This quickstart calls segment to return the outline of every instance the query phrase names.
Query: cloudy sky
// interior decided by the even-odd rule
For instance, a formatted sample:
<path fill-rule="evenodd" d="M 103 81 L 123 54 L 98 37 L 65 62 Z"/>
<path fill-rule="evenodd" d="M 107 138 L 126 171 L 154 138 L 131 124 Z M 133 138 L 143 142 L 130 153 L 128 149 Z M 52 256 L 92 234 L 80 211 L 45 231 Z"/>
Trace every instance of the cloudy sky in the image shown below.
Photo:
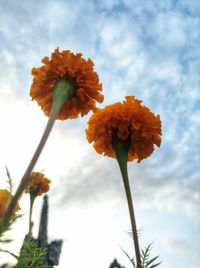
<path fill-rule="evenodd" d="M 138 164 L 133 162 L 129 164 L 129 175 L 134 198 L 138 228 L 142 229 L 140 240 L 142 248 L 154 241 L 152 255 L 160 255 L 161 268 L 200 268 L 200 170 L 199 166 L 200 130 L 200 0 L 150 0 L 137 1 L 133 0 L 76 0 L 54 0 L 50 1 L 28 0 L 0 0 L 0 120 L 1 124 L 0 141 L 0 165 L 1 189 L 6 187 L 5 165 L 9 167 L 16 188 L 41 136 L 47 120 L 37 103 L 30 101 L 29 92 L 32 79 L 31 68 L 40 66 L 42 57 L 51 55 L 55 48 L 68 49 L 76 53 L 81 52 L 85 58 L 89 57 L 93 60 L 103 86 L 105 101 L 100 107 L 118 101 L 122 101 L 126 95 L 134 95 L 155 113 L 161 116 L 163 127 L 163 138 L 161 148 L 155 150 L 152 156 Z M 37 171 L 43 170 L 52 182 L 50 194 L 49 240 L 62 238 L 64 242 L 59 268 L 71 267 L 106 268 L 115 257 L 127 268 L 132 267 L 120 246 L 133 256 L 132 241 L 127 233 L 130 229 L 130 224 L 123 186 L 116 160 L 98 155 L 85 139 L 85 129 L 90 115 L 75 120 L 57 121 L 51 135 L 35 169 Z M 15 240 L 9 247 L 16 253 L 27 230 L 28 212 L 28 197 L 24 196 L 21 200 L 22 211 L 25 216 L 15 226 L 12 233 Z M 37 199 L 34 214 L 35 223 L 34 235 L 37 236 L 38 220 L 43 198 Z M 0 263 L 12 258 L 1 254 Z"/>

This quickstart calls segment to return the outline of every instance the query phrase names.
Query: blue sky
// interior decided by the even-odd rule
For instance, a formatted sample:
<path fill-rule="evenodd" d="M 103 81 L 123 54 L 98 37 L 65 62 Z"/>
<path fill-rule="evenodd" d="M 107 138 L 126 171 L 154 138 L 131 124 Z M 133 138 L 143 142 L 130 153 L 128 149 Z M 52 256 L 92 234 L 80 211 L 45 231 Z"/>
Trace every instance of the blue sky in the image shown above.
<path fill-rule="evenodd" d="M 1 0 L 0 5 L 0 119 L 1 123 L 0 156 L 0 172 L 2 187 L 5 187 L 5 165 L 9 167 L 16 187 L 38 142 L 47 120 L 36 103 L 32 102 L 29 96 L 29 91 L 32 79 L 31 74 L 32 67 L 41 65 L 41 59 L 52 52 L 55 48 L 68 49 L 76 53 L 81 52 L 85 58 L 89 57 L 93 60 L 103 86 L 105 101 L 100 107 L 114 102 L 123 100 L 126 95 L 134 95 L 153 111 L 161 116 L 163 127 L 163 138 L 161 148 L 155 150 L 152 156 L 139 164 L 129 163 L 129 173 L 135 204 L 138 227 L 142 228 L 141 246 L 154 241 L 153 254 L 158 254 L 163 262 L 161 268 L 200 268 L 200 170 L 199 166 L 200 130 L 200 4 L 199 0 L 155 1 L 117 0 L 87 1 L 79 0 L 75 1 Z M 97 268 L 108 267 L 115 256 L 126 268 L 132 267 L 121 250 L 120 246 L 131 254 L 132 244 L 127 232 L 130 226 L 124 192 L 118 167 L 115 160 L 98 155 L 85 139 L 85 130 L 89 116 L 62 122 L 58 121 L 35 169 L 43 170 L 52 181 L 52 188 L 50 192 L 50 211 L 49 235 L 50 239 L 61 238 L 65 240 L 59 267 L 78 267 Z M 12 246 L 14 250 L 18 251 L 27 225 L 27 199 L 25 195 L 21 201 L 25 216 L 16 226 L 13 235 L 16 239 Z M 38 200 L 35 209 L 35 229 L 42 200 Z M 9 257 L 1 256 L 0 262 Z"/>

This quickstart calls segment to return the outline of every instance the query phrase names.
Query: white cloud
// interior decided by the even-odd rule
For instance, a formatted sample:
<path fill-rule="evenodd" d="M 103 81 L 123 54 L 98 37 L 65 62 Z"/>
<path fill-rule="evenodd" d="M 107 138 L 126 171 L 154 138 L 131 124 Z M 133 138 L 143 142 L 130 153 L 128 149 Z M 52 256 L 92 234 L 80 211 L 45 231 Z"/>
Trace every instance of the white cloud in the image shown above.
<path fill-rule="evenodd" d="M 63 49 L 71 49 L 75 52 L 81 52 L 87 57 L 91 57 L 103 83 L 106 104 L 124 99 L 125 95 L 134 94 L 155 112 L 160 114 L 163 122 L 163 140 L 161 148 L 156 150 L 152 156 L 139 165 L 130 164 L 130 177 L 133 178 L 132 185 L 138 206 L 143 212 L 142 218 L 145 218 L 145 209 L 152 207 L 159 213 L 164 210 L 170 214 L 176 213 L 182 222 L 184 216 L 188 216 L 198 223 L 199 181 L 199 105 L 200 101 L 199 84 L 199 28 L 200 22 L 198 17 L 199 1 L 170 1 L 166 2 L 146 1 L 140 3 L 128 0 L 120 1 L 115 0 L 96 3 L 95 1 L 51 1 L 43 2 L 39 1 L 17 2 L 1 1 L 0 32 L 1 43 L 0 86 L 0 118 L 2 127 L 0 144 L 1 150 L 0 160 L 1 176 L 5 178 L 5 164 L 9 167 L 12 175 L 16 181 L 20 178 L 36 146 L 47 120 L 36 103 L 31 103 L 27 93 L 31 82 L 30 70 L 34 66 L 40 66 L 42 56 L 49 55 L 58 45 Z M 71 231 L 71 242 L 65 245 L 65 249 L 71 256 L 75 256 L 78 236 L 81 235 L 83 242 L 88 237 L 80 232 L 76 235 L 76 229 L 72 230 L 74 222 L 79 222 L 84 213 L 84 227 L 89 233 L 89 222 L 92 216 L 92 210 L 96 208 L 100 215 L 104 218 L 108 217 L 109 227 L 116 226 L 122 214 L 112 222 L 108 212 L 112 209 L 116 211 L 120 203 L 125 204 L 119 170 L 115 161 L 96 154 L 91 146 L 85 140 L 84 130 L 86 118 L 73 121 L 57 122 L 37 165 L 37 169 L 44 169 L 52 180 L 52 205 L 55 210 L 65 202 L 58 210 L 66 210 L 66 217 L 71 217 L 68 227 Z M 95 228 L 100 218 L 97 214 L 92 227 L 92 234 L 83 254 L 90 258 L 89 251 L 93 249 Z M 113 245 L 118 241 L 113 234 L 103 250 L 114 253 L 116 249 Z M 61 236 L 65 222 L 60 225 L 60 233 L 55 234 L 52 226 L 51 235 Z M 109 252 L 100 267 L 108 265 Z M 107 223 L 102 227 L 108 238 L 111 231 L 106 230 Z M 128 221 L 128 217 L 120 225 L 123 229 Z M 103 238 L 99 236 L 95 239 L 103 244 Z M 93 266 L 96 252 L 88 267 Z M 91 211 L 90 215 L 84 210 L 84 206 Z M 52 218 L 60 217 L 52 212 Z M 85 243 L 81 243 L 79 249 L 83 248 Z M 175 237 L 172 231 L 168 236 Z M 76 257 L 70 257 L 70 263 Z M 101 204 L 105 213 L 99 208 Z M 61 260 L 64 264 L 65 254 Z M 166 262 L 162 267 L 168 267 Z"/>

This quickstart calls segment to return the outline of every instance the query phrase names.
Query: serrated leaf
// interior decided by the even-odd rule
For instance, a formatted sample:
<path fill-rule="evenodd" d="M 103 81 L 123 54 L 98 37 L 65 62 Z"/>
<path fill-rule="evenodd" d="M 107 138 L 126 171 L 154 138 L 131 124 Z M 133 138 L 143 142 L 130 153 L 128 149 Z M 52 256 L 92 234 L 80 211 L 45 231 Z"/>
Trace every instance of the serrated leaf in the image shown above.
<path fill-rule="evenodd" d="M 34 241 L 25 241 L 22 247 L 19 258 L 18 257 L 18 262 L 15 268 L 22 268 L 26 267 L 37 268 L 48 268 L 49 266 L 43 264 L 43 260 L 44 256 L 46 253 L 46 249 L 44 248 L 38 247 L 37 243 Z"/>
<path fill-rule="evenodd" d="M 157 256 L 151 259 L 146 263 L 147 267 L 151 264 L 157 259 L 158 259 L 159 256 Z"/>
<path fill-rule="evenodd" d="M 13 253 L 9 252 L 8 250 L 4 250 L 0 249 L 0 253 L 1 252 L 7 253 L 12 256 L 16 259 L 18 260 L 18 256 Z"/>
<path fill-rule="evenodd" d="M 135 263 L 134 258 L 131 258 L 127 252 L 121 248 L 121 249 L 125 254 L 133 265 L 134 268 L 135 268 Z"/>
<path fill-rule="evenodd" d="M 162 262 L 160 262 L 158 263 L 153 265 L 147 268 L 154 268 L 159 266 Z"/>
<path fill-rule="evenodd" d="M 9 190 L 12 195 L 13 185 L 13 181 L 9 171 L 7 167 L 5 167 L 6 169 L 6 174 L 8 179 L 7 182 L 9 186 Z"/>

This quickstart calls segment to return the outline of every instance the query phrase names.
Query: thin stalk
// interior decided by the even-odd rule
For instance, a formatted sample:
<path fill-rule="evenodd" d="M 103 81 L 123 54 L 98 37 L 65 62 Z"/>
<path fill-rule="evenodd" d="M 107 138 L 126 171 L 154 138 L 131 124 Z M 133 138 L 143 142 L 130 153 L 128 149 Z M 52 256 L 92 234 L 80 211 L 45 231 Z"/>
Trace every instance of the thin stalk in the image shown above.
<path fill-rule="evenodd" d="M 128 155 L 127 144 L 124 145 L 124 142 L 120 141 L 119 141 L 115 144 L 114 148 L 116 153 L 116 157 L 119 165 L 123 180 L 124 187 L 125 189 L 128 206 L 131 223 L 133 239 L 135 252 L 136 260 L 136 268 L 142 268 L 141 263 L 140 253 L 139 242 L 138 238 L 136 222 L 132 198 L 129 182 L 127 167 Z"/>
<path fill-rule="evenodd" d="M 35 196 L 32 196 L 30 193 L 30 205 L 29 218 L 29 222 L 28 237 L 29 241 L 30 240 L 32 236 L 32 219 L 33 205 L 35 200 Z"/>
<path fill-rule="evenodd" d="M 6 210 L 3 219 L 6 223 L 7 222 L 12 214 L 12 212 L 16 205 L 29 181 L 29 177 L 42 151 L 52 129 L 59 112 L 63 105 L 65 101 L 70 99 L 73 95 L 75 91 L 75 85 L 70 81 L 65 80 L 67 79 L 61 78 L 57 83 L 54 88 L 53 91 L 53 103 L 51 111 L 50 116 L 43 134 L 38 146 L 25 172 L 21 180 L 17 190 Z"/>
<path fill-rule="evenodd" d="M 35 152 L 23 176 L 21 180 L 17 190 L 10 203 L 4 215 L 3 220 L 6 221 L 10 218 L 11 215 L 14 208 L 16 207 L 17 203 L 21 196 L 27 184 L 31 173 L 42 151 L 52 129 L 58 113 L 60 111 L 56 111 L 58 110 L 52 108 L 52 112 L 50 116 L 43 134 L 41 139 Z"/>

